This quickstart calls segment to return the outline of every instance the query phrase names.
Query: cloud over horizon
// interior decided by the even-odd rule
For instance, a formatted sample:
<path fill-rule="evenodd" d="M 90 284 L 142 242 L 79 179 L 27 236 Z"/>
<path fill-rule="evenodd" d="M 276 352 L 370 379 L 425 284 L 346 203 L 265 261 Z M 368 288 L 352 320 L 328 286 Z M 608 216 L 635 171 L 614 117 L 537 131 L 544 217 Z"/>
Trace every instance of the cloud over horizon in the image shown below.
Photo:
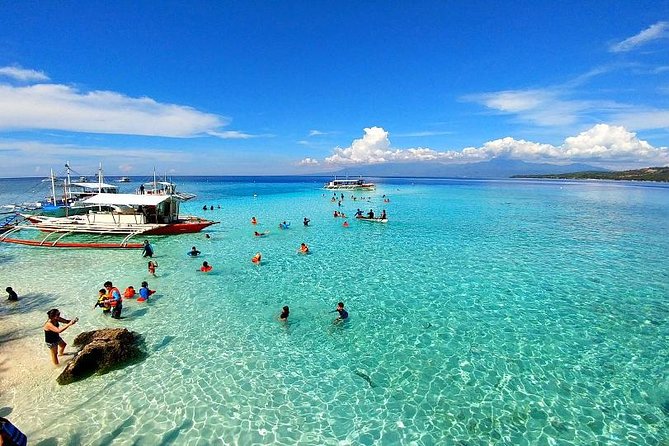
<path fill-rule="evenodd" d="M 73 132 L 185 138 L 209 135 L 224 139 L 246 139 L 254 136 L 240 131 L 221 131 L 229 123 L 228 119 L 218 115 L 199 111 L 193 107 L 159 102 L 149 97 L 130 97 L 118 92 L 98 90 L 82 91 L 72 86 L 47 82 L 50 78 L 42 72 L 14 66 L 0 68 L 0 76 L 30 83 L 29 85 L 15 85 L 0 82 L 0 131 L 43 130 L 59 130 Z"/>
<path fill-rule="evenodd" d="M 355 140 L 346 148 L 336 147 L 333 154 L 324 160 L 326 164 L 335 165 L 376 164 L 390 162 L 436 162 L 451 164 L 486 161 L 498 157 L 503 157 L 533 162 L 563 163 L 574 162 L 591 162 L 606 165 L 628 164 L 669 165 L 669 147 L 654 147 L 646 141 L 637 138 L 636 133 L 628 131 L 624 127 L 605 124 L 598 124 L 575 136 L 567 137 L 561 145 L 557 146 L 507 137 L 486 142 L 481 147 L 468 147 L 461 150 L 438 151 L 428 148 L 392 149 L 389 137 L 389 133 L 380 127 L 365 128 L 363 137 Z M 310 165 L 315 164 L 304 159 L 299 165 Z"/>

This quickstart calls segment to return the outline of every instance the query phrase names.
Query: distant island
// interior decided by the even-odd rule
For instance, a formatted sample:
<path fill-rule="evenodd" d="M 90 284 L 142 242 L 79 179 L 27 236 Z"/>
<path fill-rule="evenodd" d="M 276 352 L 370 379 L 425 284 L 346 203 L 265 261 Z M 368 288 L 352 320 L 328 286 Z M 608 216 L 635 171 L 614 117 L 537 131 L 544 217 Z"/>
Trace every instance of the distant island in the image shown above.
<path fill-rule="evenodd" d="M 612 180 L 645 181 L 669 182 L 669 167 L 650 167 L 641 169 L 621 171 L 584 171 L 571 173 L 551 174 L 514 175 L 511 178 L 530 178 L 553 179 L 589 179 Z"/>

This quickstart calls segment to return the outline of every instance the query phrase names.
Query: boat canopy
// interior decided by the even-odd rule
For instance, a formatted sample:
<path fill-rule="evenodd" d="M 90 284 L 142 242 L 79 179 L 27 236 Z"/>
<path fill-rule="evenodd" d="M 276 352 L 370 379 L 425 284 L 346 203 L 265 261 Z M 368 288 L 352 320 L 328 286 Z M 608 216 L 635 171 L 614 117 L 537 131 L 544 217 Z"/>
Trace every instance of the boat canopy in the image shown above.
<path fill-rule="evenodd" d="M 82 183 L 78 182 L 74 182 L 69 185 L 73 186 L 82 187 L 80 188 L 92 190 L 100 188 L 109 188 L 116 189 L 117 187 L 118 186 L 104 183 L 94 183 L 90 182 Z"/>
<path fill-rule="evenodd" d="M 148 195 L 126 194 L 118 194 L 100 193 L 81 201 L 90 205 L 101 205 L 124 206 L 156 206 L 163 202 L 171 200 L 173 197 L 166 195 Z"/>

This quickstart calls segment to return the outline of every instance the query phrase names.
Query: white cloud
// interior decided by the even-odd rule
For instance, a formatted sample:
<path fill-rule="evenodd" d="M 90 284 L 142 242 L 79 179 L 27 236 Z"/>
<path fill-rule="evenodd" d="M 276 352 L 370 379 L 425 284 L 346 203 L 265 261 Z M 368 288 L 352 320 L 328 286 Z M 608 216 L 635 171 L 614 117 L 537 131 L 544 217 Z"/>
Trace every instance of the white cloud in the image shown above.
<path fill-rule="evenodd" d="M 329 133 L 317 130 L 312 130 L 309 132 L 309 136 L 311 137 L 316 136 L 321 136 L 326 135 Z"/>
<path fill-rule="evenodd" d="M 218 137 L 222 139 L 247 139 L 254 138 L 255 136 L 247 133 L 236 131 L 225 131 L 221 132 L 213 131 L 208 131 L 207 134 Z"/>
<path fill-rule="evenodd" d="M 479 103 L 491 109 L 506 114 L 514 114 L 525 120 L 541 126 L 563 126 L 575 123 L 583 112 L 597 105 L 590 101 L 570 100 L 562 98 L 559 89 L 532 89 L 530 90 L 513 90 L 467 95 L 462 100 Z"/>
<path fill-rule="evenodd" d="M 309 166 L 318 165 L 319 163 L 319 161 L 315 159 L 307 157 L 300 161 L 298 163 L 299 166 Z"/>
<path fill-rule="evenodd" d="M 649 165 L 669 165 L 669 148 L 665 147 L 656 148 L 645 141 L 638 139 L 635 133 L 627 131 L 624 127 L 604 124 L 599 124 L 576 136 L 566 138 L 563 144 L 557 146 L 506 137 L 484 143 L 481 147 L 470 147 L 457 151 L 438 151 L 428 148 L 392 149 L 387 131 L 378 127 L 366 128 L 363 138 L 357 139 L 347 148 L 335 147 L 333 155 L 325 159 L 326 163 L 335 165 L 380 163 L 389 162 L 413 162 L 428 161 L 446 163 L 464 163 L 488 160 L 497 157 L 503 157 L 538 162 L 564 163 L 578 161 L 585 161 L 606 164 L 624 162 L 645 163 Z"/>
<path fill-rule="evenodd" d="M 132 98 L 115 92 L 105 91 L 81 92 L 72 87 L 58 84 L 41 84 L 19 87 L 0 84 L 0 130 L 51 129 L 78 132 L 174 137 L 191 137 L 214 132 L 228 123 L 225 119 L 219 116 L 198 111 L 190 107 L 171 104 L 160 103 L 150 98 Z"/>
<path fill-rule="evenodd" d="M 20 81 L 25 82 L 35 82 L 48 81 L 49 77 L 43 72 L 34 70 L 21 68 L 20 66 L 9 66 L 0 68 L 0 76 L 7 77 Z"/>
<path fill-rule="evenodd" d="M 669 109 L 632 109 L 618 113 L 613 116 L 612 120 L 626 127 L 633 128 L 638 130 L 657 129 L 669 129 Z"/>
<path fill-rule="evenodd" d="M 665 38 L 669 36 L 669 22 L 662 21 L 654 24 L 639 33 L 620 42 L 611 45 L 609 49 L 612 52 L 627 52 L 635 49 L 640 46 L 657 39 Z"/>

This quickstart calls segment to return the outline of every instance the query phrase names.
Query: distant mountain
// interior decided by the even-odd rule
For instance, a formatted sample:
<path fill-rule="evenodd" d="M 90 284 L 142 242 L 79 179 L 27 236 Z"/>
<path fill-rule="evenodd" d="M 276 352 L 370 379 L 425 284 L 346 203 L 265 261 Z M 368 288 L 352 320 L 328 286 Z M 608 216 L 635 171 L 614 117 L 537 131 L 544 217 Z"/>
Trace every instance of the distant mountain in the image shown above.
<path fill-rule="evenodd" d="M 571 173 L 559 174 L 537 175 L 517 175 L 514 177 L 525 178 L 539 178 L 562 179 L 593 179 L 616 180 L 650 181 L 669 182 L 669 167 L 649 167 L 647 168 L 622 171 L 606 172 L 580 171 Z"/>
<path fill-rule="evenodd" d="M 585 164 L 558 165 L 545 163 L 529 163 L 524 161 L 501 158 L 495 158 L 490 161 L 464 164 L 443 164 L 431 162 L 397 163 L 390 163 L 361 165 L 353 167 L 348 167 L 337 172 L 336 175 L 356 176 L 361 175 L 369 177 L 377 176 L 384 177 L 439 177 L 462 178 L 507 178 L 519 175 L 535 175 L 582 171 L 593 171 L 602 172 L 607 170 Z"/>

